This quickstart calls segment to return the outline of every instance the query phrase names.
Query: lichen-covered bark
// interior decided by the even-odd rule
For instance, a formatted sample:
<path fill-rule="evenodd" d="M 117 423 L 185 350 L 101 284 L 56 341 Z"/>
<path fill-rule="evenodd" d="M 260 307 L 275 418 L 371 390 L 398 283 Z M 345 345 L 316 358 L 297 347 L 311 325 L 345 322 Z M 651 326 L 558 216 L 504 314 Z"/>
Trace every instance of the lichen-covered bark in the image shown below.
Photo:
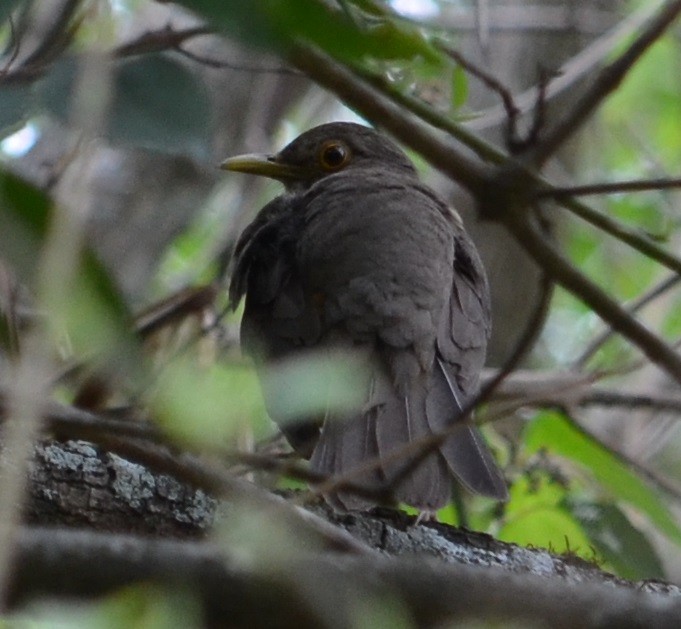
<path fill-rule="evenodd" d="M 303 509 L 293 503 L 301 497 L 295 493 L 280 498 L 252 485 L 252 495 L 240 509 L 236 504 L 220 510 L 220 530 L 238 533 L 215 540 L 158 540 L 159 536 L 181 538 L 204 536 L 213 524 L 219 503 L 205 493 L 81 441 L 46 442 L 36 446 L 30 481 L 30 498 L 25 511 L 29 524 L 19 531 L 8 601 L 13 606 L 46 596 L 91 598 L 143 580 L 192 588 L 202 602 L 208 626 L 347 627 L 358 599 L 368 602 L 399 600 L 400 609 L 421 626 L 474 618 L 555 627 L 640 626 L 681 627 L 681 589 L 673 585 L 653 582 L 630 583 L 580 559 L 504 543 L 486 535 L 435 523 L 416 524 L 413 517 L 387 508 L 367 513 L 338 514 L 320 502 Z M 239 532 L 245 526 L 265 546 L 243 547 Z M 266 546 L 289 538 L 292 543 L 283 549 Z M 243 556 L 256 557 L 246 565 L 235 559 Z"/>
<path fill-rule="evenodd" d="M 142 533 L 181 537 L 201 535 L 212 525 L 217 502 L 199 489 L 191 488 L 164 474 L 155 474 L 143 467 L 82 441 L 45 442 L 36 446 L 30 474 L 30 496 L 25 512 L 27 521 L 33 524 L 75 526 L 115 532 Z"/>

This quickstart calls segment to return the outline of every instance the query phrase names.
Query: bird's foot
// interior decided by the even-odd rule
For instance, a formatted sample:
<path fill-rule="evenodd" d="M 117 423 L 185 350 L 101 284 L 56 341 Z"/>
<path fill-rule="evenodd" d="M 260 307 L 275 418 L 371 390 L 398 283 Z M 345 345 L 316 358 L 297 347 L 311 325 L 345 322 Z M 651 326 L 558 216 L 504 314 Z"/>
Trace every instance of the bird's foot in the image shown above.
<path fill-rule="evenodd" d="M 437 512 L 434 510 L 423 509 L 425 510 L 421 510 L 415 521 L 414 526 L 417 526 L 424 522 L 437 522 Z"/>

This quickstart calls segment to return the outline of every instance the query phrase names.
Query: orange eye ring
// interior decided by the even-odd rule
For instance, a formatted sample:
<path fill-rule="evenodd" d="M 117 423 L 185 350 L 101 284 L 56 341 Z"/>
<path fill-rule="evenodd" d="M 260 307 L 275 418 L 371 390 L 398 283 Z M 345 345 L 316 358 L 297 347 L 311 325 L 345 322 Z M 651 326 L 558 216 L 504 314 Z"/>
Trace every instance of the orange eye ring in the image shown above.
<path fill-rule="evenodd" d="M 324 170 L 331 171 L 337 170 L 346 165 L 350 158 L 351 154 L 349 147 L 343 142 L 335 140 L 331 140 L 324 143 L 320 149 L 318 159 L 321 166 Z"/>

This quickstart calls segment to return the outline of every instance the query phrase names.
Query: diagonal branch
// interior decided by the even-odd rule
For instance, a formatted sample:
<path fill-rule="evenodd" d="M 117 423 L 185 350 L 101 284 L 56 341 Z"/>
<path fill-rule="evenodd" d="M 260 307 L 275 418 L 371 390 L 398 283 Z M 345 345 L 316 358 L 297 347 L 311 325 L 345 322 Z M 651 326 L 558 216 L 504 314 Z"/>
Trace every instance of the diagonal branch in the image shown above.
<path fill-rule="evenodd" d="M 568 137 L 575 133 L 606 97 L 616 89 L 632 67 L 649 47 L 666 31 L 681 13 L 681 0 L 671 0 L 663 5 L 655 17 L 650 20 L 648 24 L 622 55 L 600 71 L 591 86 L 566 115 L 547 134 L 543 141 L 527 154 L 527 161 L 537 167 L 541 166 L 560 148 Z"/>
<path fill-rule="evenodd" d="M 557 282 L 588 305 L 615 330 L 637 345 L 650 360 L 665 370 L 673 378 L 681 384 L 681 355 L 635 319 L 622 307 L 589 279 L 578 271 L 572 264 L 547 243 L 545 237 L 525 215 L 509 212 L 505 217 L 504 223 L 510 232 L 530 256 L 540 265 L 543 270 Z"/>
<path fill-rule="evenodd" d="M 329 56 L 312 46 L 299 46 L 291 50 L 290 61 L 299 69 L 320 85 L 335 93 L 349 106 L 361 112 L 362 116 L 388 131 L 401 141 L 427 156 L 431 164 L 455 179 L 470 191 L 480 190 L 485 185 L 487 172 L 485 167 L 475 161 L 458 148 L 438 137 L 429 126 L 414 116 L 408 114 L 396 103 L 352 70 L 337 63 Z"/>
<path fill-rule="evenodd" d="M 553 187 L 537 191 L 536 198 L 542 198 L 547 197 L 556 198 L 568 196 L 578 196 L 643 191 L 658 190 L 672 188 L 681 188 L 681 178 L 659 178 L 655 179 L 628 180 L 626 181 L 599 183 L 561 187 Z"/>
<path fill-rule="evenodd" d="M 632 315 L 640 310 L 659 297 L 665 294 L 670 290 L 678 285 L 681 280 L 681 274 L 671 274 L 647 292 L 635 300 L 627 306 L 627 311 Z M 574 363 L 573 368 L 578 370 L 584 368 L 587 363 L 606 342 L 612 337 L 613 333 L 612 329 L 607 329 L 595 337 Z"/>
<path fill-rule="evenodd" d="M 399 90 L 379 75 L 370 73 L 361 68 L 355 70 L 358 74 L 390 99 L 432 126 L 445 132 L 466 146 L 482 159 L 493 164 L 501 164 L 508 158 L 507 154 L 492 144 L 486 141 L 463 126 L 448 116 L 438 111 L 419 98 Z M 336 91 L 340 98 L 345 98 L 344 94 Z M 316 76 L 309 75 L 316 80 Z"/>
<path fill-rule="evenodd" d="M 649 238 L 643 235 L 638 231 L 595 210 L 576 199 L 569 198 L 567 199 L 558 199 L 557 202 L 578 217 L 628 245 L 639 252 L 676 273 L 681 274 L 681 259 L 669 252 Z"/>
<path fill-rule="evenodd" d="M 175 29 L 169 25 L 159 30 L 146 31 L 136 38 L 132 40 L 119 45 L 113 50 L 114 57 L 121 58 L 145 54 L 150 54 L 174 49 L 191 39 L 202 36 L 213 34 L 213 30 L 204 25 L 191 27 L 183 29 Z"/>

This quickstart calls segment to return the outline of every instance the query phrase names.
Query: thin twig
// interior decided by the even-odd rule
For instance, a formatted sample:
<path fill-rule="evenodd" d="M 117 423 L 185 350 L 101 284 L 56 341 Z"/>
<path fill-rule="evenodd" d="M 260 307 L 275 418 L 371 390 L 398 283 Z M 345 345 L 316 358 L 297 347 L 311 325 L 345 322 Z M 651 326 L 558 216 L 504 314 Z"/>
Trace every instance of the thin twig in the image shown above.
<path fill-rule="evenodd" d="M 521 369 L 505 380 L 497 389 L 489 404 L 492 409 L 511 403 L 511 408 L 516 409 L 520 406 L 539 408 L 589 407 L 596 406 L 671 412 L 681 416 L 681 395 L 655 390 L 632 391 L 628 389 L 604 386 L 595 383 L 607 377 L 604 373 L 553 372 L 547 373 Z M 625 420 L 630 416 L 622 414 L 622 419 Z M 485 375 L 485 379 L 489 379 L 491 375 Z"/>
<path fill-rule="evenodd" d="M 665 370 L 673 378 L 681 384 L 681 355 L 632 317 L 615 301 L 600 289 L 595 283 L 575 269 L 571 263 L 546 242 L 545 237 L 526 216 L 510 212 L 506 216 L 505 224 L 511 233 L 530 256 L 557 282 L 587 304 L 615 330 L 637 345 L 650 360 Z"/>
<path fill-rule="evenodd" d="M 470 61 L 460 52 L 452 48 L 445 41 L 438 41 L 436 46 L 471 75 L 477 78 L 487 87 L 500 96 L 506 114 L 508 127 L 515 130 L 517 118 L 520 112 L 513 99 L 511 91 L 494 76 Z"/>
<path fill-rule="evenodd" d="M 536 190 L 535 198 L 555 198 L 567 196 L 576 196 L 609 194 L 613 194 L 636 191 L 646 191 L 673 188 L 681 188 L 681 178 L 660 178 L 656 179 L 632 180 L 616 182 L 599 183 L 562 187 L 554 187 Z"/>
<path fill-rule="evenodd" d="M 681 274 L 681 258 L 666 250 L 648 237 L 643 235 L 639 231 L 611 218 L 605 214 L 597 211 L 576 199 L 570 198 L 557 199 L 558 204 L 562 206 L 580 218 L 631 247 L 642 254 L 675 272 Z"/>
<path fill-rule="evenodd" d="M 113 50 L 113 57 L 120 58 L 165 51 L 165 50 L 174 49 L 189 40 L 194 38 L 214 34 L 213 30 L 207 26 L 203 25 L 180 29 L 175 29 L 169 25 L 159 30 L 147 31 L 130 41 L 119 45 Z"/>
<path fill-rule="evenodd" d="M 534 144 L 539 136 L 539 132 L 543 126 L 544 122 L 546 92 L 549 81 L 550 74 L 545 71 L 540 71 L 540 79 L 534 109 L 534 118 L 529 132 L 525 138 L 521 138 L 518 132 L 518 121 L 521 111 L 515 103 L 510 89 L 503 84 L 493 75 L 469 60 L 460 52 L 450 47 L 447 42 L 438 41 L 437 45 L 448 56 L 470 74 L 478 79 L 488 88 L 500 96 L 506 116 L 505 125 L 505 144 L 511 154 L 517 154 Z"/>
<path fill-rule="evenodd" d="M 264 67 L 233 63 L 226 60 L 213 59 L 188 50 L 182 46 L 188 41 L 195 38 L 215 34 L 214 30 L 205 25 L 196 26 L 183 29 L 175 29 L 169 25 L 162 29 L 148 31 L 133 40 L 117 46 L 113 53 L 116 58 L 124 58 L 144 54 L 172 50 L 193 61 L 214 69 L 226 69 L 250 73 L 289 74 L 298 75 L 299 73 L 292 69 L 283 67 Z"/>
<path fill-rule="evenodd" d="M 226 69 L 239 72 L 243 72 L 255 74 L 275 74 L 297 76 L 303 76 L 301 72 L 295 70 L 290 68 L 279 66 L 275 67 L 255 66 L 211 58 L 192 52 L 181 46 L 178 46 L 173 48 L 177 53 L 195 62 L 210 68 L 217 69 Z"/>
<path fill-rule="evenodd" d="M 627 311 L 632 315 L 636 313 L 659 297 L 663 295 L 676 286 L 681 280 L 681 275 L 677 274 L 671 274 L 633 302 L 626 306 Z M 599 349 L 612 337 L 614 333 L 612 329 L 607 329 L 593 339 L 577 360 L 573 364 L 574 369 L 581 370 Z"/>
<path fill-rule="evenodd" d="M 657 392 L 633 392 L 594 387 L 583 395 L 579 401 L 579 405 L 584 407 L 591 406 L 616 407 L 631 409 L 641 409 L 655 411 L 673 412 L 681 415 L 681 395 L 664 395 Z"/>
<path fill-rule="evenodd" d="M 626 363 L 620 362 L 617 367 L 612 367 L 607 370 L 607 376 L 614 377 L 625 376 L 648 366 L 649 364 L 645 357 L 641 357 Z M 671 344 L 672 348 L 677 351 L 681 350 L 681 338 Z"/>
<path fill-rule="evenodd" d="M 75 28 L 69 28 L 69 24 L 81 3 L 80 0 L 67 0 L 62 6 L 60 11 L 54 16 L 51 26 L 34 51 L 29 54 L 27 58 L 22 61 L 22 67 L 27 68 L 34 66 L 43 66 L 48 63 L 64 50 L 72 39 L 75 32 Z"/>

